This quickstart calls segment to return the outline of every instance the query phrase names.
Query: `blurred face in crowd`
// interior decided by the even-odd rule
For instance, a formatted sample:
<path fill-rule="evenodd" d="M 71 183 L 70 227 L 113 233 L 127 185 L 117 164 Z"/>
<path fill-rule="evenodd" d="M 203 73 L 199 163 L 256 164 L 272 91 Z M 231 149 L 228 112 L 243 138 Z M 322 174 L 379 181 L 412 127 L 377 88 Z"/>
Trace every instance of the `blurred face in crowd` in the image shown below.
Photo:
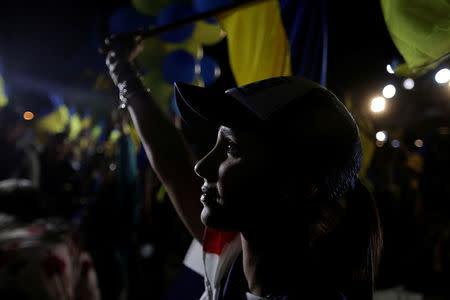
<path fill-rule="evenodd" d="M 279 175 L 274 170 L 273 165 L 277 160 L 272 154 L 271 149 L 261 137 L 248 133 L 235 131 L 230 128 L 222 126 L 219 130 L 216 144 L 212 150 L 195 165 L 195 171 L 204 181 L 202 188 L 201 202 L 204 206 L 201 216 L 202 222 L 209 227 L 225 230 L 233 230 L 242 231 L 258 218 L 270 216 L 270 212 L 275 203 L 274 198 Z"/>

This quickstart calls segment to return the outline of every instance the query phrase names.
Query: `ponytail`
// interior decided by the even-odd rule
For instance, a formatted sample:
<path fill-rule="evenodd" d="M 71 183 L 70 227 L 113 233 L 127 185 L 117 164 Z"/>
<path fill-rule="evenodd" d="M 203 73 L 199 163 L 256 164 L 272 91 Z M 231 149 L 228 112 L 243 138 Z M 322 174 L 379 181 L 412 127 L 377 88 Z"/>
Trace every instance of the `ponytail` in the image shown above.
<path fill-rule="evenodd" d="M 346 199 L 347 211 L 344 223 L 344 239 L 347 244 L 346 248 L 347 252 L 346 256 L 350 273 L 348 274 L 350 280 L 345 284 L 346 288 L 345 294 L 351 299 L 373 299 L 374 285 L 376 274 L 382 247 L 382 234 L 378 210 L 373 195 L 361 181 L 357 179 L 354 187 L 347 195 Z"/>
<path fill-rule="evenodd" d="M 311 222 L 315 218 L 313 213 L 309 221 L 312 225 L 309 236 L 310 248 L 309 260 L 310 268 L 309 273 L 316 276 L 316 280 L 325 286 L 329 286 L 343 293 L 348 300 L 373 300 L 375 278 L 382 245 L 381 227 L 377 209 L 374 198 L 371 193 L 360 180 L 356 179 L 355 184 L 343 197 L 336 199 L 321 197 L 320 192 L 310 203 L 317 204 L 321 214 L 317 222 Z M 308 208 L 304 211 L 313 212 L 314 208 Z"/>

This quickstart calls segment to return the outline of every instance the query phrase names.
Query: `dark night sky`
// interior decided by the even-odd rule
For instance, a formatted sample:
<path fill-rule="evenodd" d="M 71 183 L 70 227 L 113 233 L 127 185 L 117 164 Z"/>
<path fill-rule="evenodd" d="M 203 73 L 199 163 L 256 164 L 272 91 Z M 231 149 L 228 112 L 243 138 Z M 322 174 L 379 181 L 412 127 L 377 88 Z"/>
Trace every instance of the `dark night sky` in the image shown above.
<path fill-rule="evenodd" d="M 108 18 L 111 13 L 121 6 L 129 4 L 129 1 L 89 1 L 85 0 L 73 1 L 62 1 L 46 0 L 24 5 L 22 2 L 6 0 L 0 4 L 1 35 L 0 40 L 0 55 L 3 61 L 3 73 L 7 81 L 14 82 L 15 88 L 22 91 L 28 87 L 35 89 L 44 87 L 55 90 L 63 94 L 69 94 L 79 105 L 96 107 L 101 110 L 110 104 L 112 93 L 92 93 L 92 80 L 83 75 L 82 68 L 87 65 L 99 71 L 104 71 L 103 58 L 93 50 L 96 42 L 108 34 Z M 384 22 L 379 1 L 328 1 L 329 36 L 328 87 L 343 98 L 345 92 L 351 91 L 353 96 L 360 105 L 365 105 L 371 95 L 380 91 L 386 83 L 401 80 L 385 72 L 385 65 L 395 59 L 402 59 L 391 40 Z M 205 52 L 218 58 L 224 74 L 217 84 L 228 88 L 232 83 L 230 72 L 227 68 L 226 46 L 224 42 L 213 47 L 205 48 Z"/>
<path fill-rule="evenodd" d="M 85 75 L 85 70 L 89 68 L 99 72 L 106 72 L 102 57 L 95 49 L 99 42 L 107 33 L 107 23 L 109 15 L 120 6 L 120 2 L 108 1 L 62 1 L 46 0 L 25 5 L 16 1 L 8 1 L 0 3 L 1 17 L 0 55 L 3 63 L 3 74 L 12 94 L 16 97 L 17 101 L 32 103 L 23 95 L 33 94 L 34 102 L 39 102 L 34 94 L 47 90 L 52 90 L 66 96 L 82 107 L 90 107 L 100 110 L 105 107 L 105 102 L 110 101 L 111 95 L 104 92 L 92 92 L 93 78 Z"/>

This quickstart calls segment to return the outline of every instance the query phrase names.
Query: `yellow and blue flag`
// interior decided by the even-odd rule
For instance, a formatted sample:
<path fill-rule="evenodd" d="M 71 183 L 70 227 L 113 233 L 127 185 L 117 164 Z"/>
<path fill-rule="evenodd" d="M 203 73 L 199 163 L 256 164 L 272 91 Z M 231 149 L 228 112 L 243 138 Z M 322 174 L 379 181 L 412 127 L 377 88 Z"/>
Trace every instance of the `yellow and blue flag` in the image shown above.
<path fill-rule="evenodd" d="M 2 73 L 3 73 L 3 65 L 0 59 L 0 108 L 7 105 L 8 104 L 8 100 L 6 88 Z"/>
<path fill-rule="evenodd" d="M 450 57 L 450 1 L 446 0 L 435 0 L 431 1 L 417 0 L 381 0 L 381 6 L 385 22 L 393 42 L 400 53 L 406 62 L 395 68 L 395 72 L 403 76 L 417 77 L 436 67 Z"/>
<path fill-rule="evenodd" d="M 305 77 L 324 85 L 326 84 L 327 55 L 327 38 L 326 1 L 322 0 L 311 1 L 277 0 L 271 0 L 243 7 L 217 17 L 227 34 L 229 56 L 231 68 L 237 84 L 242 85 L 271 77 L 295 75 Z"/>
<path fill-rule="evenodd" d="M 101 120 L 92 128 L 91 135 L 91 140 L 96 144 L 100 139 L 103 133 L 105 128 L 105 124 L 103 120 Z"/>
<path fill-rule="evenodd" d="M 37 130 L 46 133 L 55 134 L 64 132 L 69 124 L 70 117 L 70 113 L 68 108 L 65 104 L 62 96 L 55 94 L 49 94 L 48 97 L 51 103 L 51 108 L 43 110 L 39 113 L 36 125 Z"/>
<path fill-rule="evenodd" d="M 0 108 L 7 105 L 8 104 L 8 100 L 7 93 L 5 87 L 5 83 L 2 76 L 0 74 Z"/>
<path fill-rule="evenodd" d="M 81 129 L 87 129 L 91 127 L 93 120 L 91 112 L 88 110 L 87 109 L 84 113 L 82 118 L 81 119 Z"/>
<path fill-rule="evenodd" d="M 69 134 L 69 139 L 73 141 L 77 139 L 82 129 L 80 116 L 75 107 L 71 106 L 69 108 L 70 117 Z"/>

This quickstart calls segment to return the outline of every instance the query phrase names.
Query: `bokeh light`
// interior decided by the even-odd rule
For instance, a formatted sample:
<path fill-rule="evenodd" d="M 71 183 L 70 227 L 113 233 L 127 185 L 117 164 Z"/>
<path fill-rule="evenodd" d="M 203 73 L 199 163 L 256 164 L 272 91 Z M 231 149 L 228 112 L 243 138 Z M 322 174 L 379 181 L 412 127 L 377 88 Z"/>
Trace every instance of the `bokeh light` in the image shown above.
<path fill-rule="evenodd" d="M 395 139 L 391 141 L 391 144 L 393 148 L 399 148 L 400 146 L 400 141 L 396 139 Z"/>
<path fill-rule="evenodd" d="M 403 87 L 408 90 L 410 90 L 414 88 L 415 83 L 413 79 L 412 78 L 408 78 L 403 81 Z"/>
<path fill-rule="evenodd" d="M 387 72 L 391 74 L 394 74 L 394 71 L 391 65 L 389 63 L 386 67 Z"/>
<path fill-rule="evenodd" d="M 376 113 L 384 111 L 385 109 L 386 100 L 382 97 L 377 97 L 373 99 L 372 98 L 371 105 L 371 110 Z"/>
<path fill-rule="evenodd" d="M 385 142 L 387 139 L 387 135 L 385 131 L 378 131 L 376 134 L 376 140 L 381 142 Z"/>
<path fill-rule="evenodd" d="M 421 139 L 417 139 L 414 141 L 414 145 L 419 148 L 423 147 L 423 141 Z"/>
<path fill-rule="evenodd" d="M 29 111 L 25 111 L 23 115 L 23 118 L 28 121 L 34 119 L 34 115 L 33 112 Z"/>
<path fill-rule="evenodd" d="M 442 126 L 438 128 L 438 131 L 440 135 L 445 135 L 450 134 L 450 128 L 446 126 Z"/>
<path fill-rule="evenodd" d="M 140 249 L 140 253 L 141 257 L 145 258 L 149 258 L 154 254 L 155 250 L 153 245 L 149 243 L 142 245 Z"/>
<path fill-rule="evenodd" d="M 387 84 L 383 89 L 382 93 L 385 98 L 391 98 L 395 96 L 396 90 L 395 86 L 391 84 Z"/>
<path fill-rule="evenodd" d="M 450 81 L 450 71 L 448 68 L 444 68 L 440 70 L 435 74 L 435 81 L 440 84 L 444 84 Z"/>

